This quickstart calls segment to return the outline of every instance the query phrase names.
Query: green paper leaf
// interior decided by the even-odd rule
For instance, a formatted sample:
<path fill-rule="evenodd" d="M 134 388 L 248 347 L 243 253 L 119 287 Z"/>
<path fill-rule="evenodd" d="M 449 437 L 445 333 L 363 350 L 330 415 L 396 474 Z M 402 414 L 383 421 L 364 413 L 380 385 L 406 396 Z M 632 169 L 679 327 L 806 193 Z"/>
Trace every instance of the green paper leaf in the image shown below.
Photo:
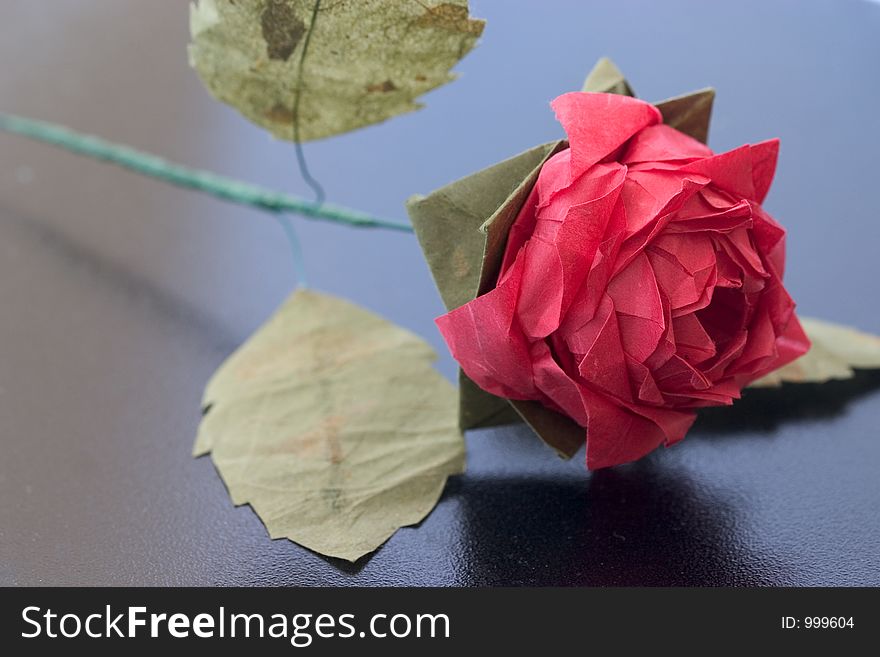
<path fill-rule="evenodd" d="M 205 411 L 194 449 L 195 456 L 210 453 L 235 505 L 250 504 L 265 524 L 271 538 L 287 538 L 321 554 L 353 561 L 381 546 L 398 528 L 420 522 L 438 502 L 448 476 L 464 471 L 464 442 L 456 422 L 457 390 L 431 366 L 436 356 L 430 346 L 418 337 L 349 302 L 312 291 L 299 290 L 286 300 L 277 313 L 222 365 L 207 386 L 203 401 Z"/>
<path fill-rule="evenodd" d="M 298 114 L 299 142 L 319 139 L 370 125 L 421 107 L 414 99 L 456 77 L 449 70 L 476 45 L 485 21 L 469 18 L 467 0 L 426 0 L 402 2 L 398 0 L 323 0 L 315 13 L 315 0 L 200 0 L 191 6 L 191 31 L 190 60 L 211 93 L 281 139 L 294 140 L 294 117 Z"/>
<path fill-rule="evenodd" d="M 495 263 L 492 275 L 496 275 L 506 239 L 507 230 L 500 230 L 502 219 L 494 220 L 503 214 L 507 220 L 519 210 L 541 166 L 564 142 L 551 142 L 531 149 L 446 186 L 426 196 L 414 196 L 407 201 L 407 209 L 418 239 L 444 303 L 448 309 L 456 308 L 473 299 L 484 284 L 490 270 L 483 262 L 486 257 Z M 510 424 L 521 419 L 507 401 L 482 390 L 460 371 L 460 427 L 464 429 Z"/>
<path fill-rule="evenodd" d="M 812 318 L 801 317 L 800 320 L 805 331 L 812 343 L 810 350 L 798 359 L 751 384 L 754 387 L 769 387 L 780 386 L 783 382 L 800 383 L 820 383 L 835 379 L 848 379 L 854 375 L 854 369 L 873 369 L 880 368 L 880 337 L 862 332 L 846 326 Z"/>
<path fill-rule="evenodd" d="M 706 88 L 667 99 L 654 104 L 661 111 L 664 123 L 704 143 L 707 142 L 711 113 L 715 92 L 713 88 Z M 609 58 L 602 57 L 588 75 L 582 90 L 588 92 L 613 93 L 635 97 L 635 93 L 623 74 Z"/>
<path fill-rule="evenodd" d="M 508 400 L 491 394 L 483 390 L 466 375 L 463 371 L 459 369 L 459 425 L 462 430 L 482 428 L 519 423 L 523 420 Z"/>
<path fill-rule="evenodd" d="M 570 459 L 585 445 L 587 433 L 586 429 L 575 422 L 569 417 L 547 408 L 538 402 L 534 401 L 511 401 L 510 403 L 520 416 L 545 443 L 554 449 L 561 458 Z"/>
<path fill-rule="evenodd" d="M 582 91 L 598 93 L 611 93 L 635 97 L 635 93 L 623 74 L 609 58 L 604 57 L 599 59 L 597 63 L 589 73 L 584 83 Z"/>
<path fill-rule="evenodd" d="M 541 145 L 451 184 L 425 197 L 412 197 L 406 205 L 435 282 L 448 309 L 455 308 L 492 288 L 497 277 L 509 230 L 546 160 L 567 144 L 563 140 Z M 585 443 L 585 430 L 570 419 L 537 403 L 505 400 L 482 390 L 460 371 L 460 392 L 459 421 L 462 429 L 495 426 L 523 420 L 548 444 L 564 458 L 572 457 Z"/>
<path fill-rule="evenodd" d="M 485 222 L 479 230 L 486 235 L 483 253 L 479 287 L 476 295 L 484 294 L 494 288 L 500 269 L 510 230 L 536 182 L 545 162 L 553 155 L 568 146 L 566 141 L 558 141 L 543 145 L 529 152 L 545 153 L 538 164 L 521 179 L 506 199 Z"/>
<path fill-rule="evenodd" d="M 711 87 L 700 90 L 665 100 L 655 104 L 663 116 L 663 122 L 703 143 L 707 143 L 712 108 L 716 92 Z"/>
<path fill-rule="evenodd" d="M 487 233 L 481 228 L 503 206 L 508 205 L 511 198 L 521 196 L 523 181 L 536 174 L 548 157 L 554 152 L 558 141 L 538 146 L 445 186 L 426 196 L 413 196 L 407 202 L 406 207 L 416 234 L 444 303 L 448 309 L 456 308 L 475 298 L 480 286 L 482 264 L 486 249 Z"/>

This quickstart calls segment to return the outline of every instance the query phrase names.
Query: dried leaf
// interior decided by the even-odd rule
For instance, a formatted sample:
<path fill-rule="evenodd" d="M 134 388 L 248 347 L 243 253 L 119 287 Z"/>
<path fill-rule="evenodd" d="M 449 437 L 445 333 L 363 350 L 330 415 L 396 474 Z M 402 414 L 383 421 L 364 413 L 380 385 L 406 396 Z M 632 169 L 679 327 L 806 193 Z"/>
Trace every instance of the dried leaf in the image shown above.
<path fill-rule="evenodd" d="M 413 3 L 396 0 L 316 0 L 300 0 L 200 0 L 191 7 L 191 33 L 190 60 L 209 90 L 220 100 L 234 106 L 248 118 L 283 139 L 294 140 L 294 116 L 298 115 L 299 141 L 314 140 L 366 126 L 421 107 L 414 99 L 456 77 L 449 70 L 473 48 L 483 29 L 484 21 L 469 18 L 467 0 L 421 0 Z"/>
<path fill-rule="evenodd" d="M 436 353 L 418 337 L 347 301 L 310 291 L 296 291 L 258 332 L 225 362 L 207 385 L 203 402 L 206 409 L 194 450 L 195 456 L 210 452 L 235 504 L 250 504 L 265 524 L 272 538 L 286 537 L 317 552 L 352 561 L 378 548 L 400 527 L 419 523 L 437 503 L 448 475 L 464 472 L 464 443 L 457 425 L 457 392 L 431 365 Z"/>
<path fill-rule="evenodd" d="M 753 383 L 751 387 L 775 387 L 784 382 L 805 383 L 820 383 L 835 379 L 846 379 L 854 376 L 854 369 L 869 369 L 880 368 L 880 337 L 862 332 L 846 326 L 812 318 L 800 317 L 801 324 L 813 345 L 805 355 L 786 366 L 773 372 Z"/>

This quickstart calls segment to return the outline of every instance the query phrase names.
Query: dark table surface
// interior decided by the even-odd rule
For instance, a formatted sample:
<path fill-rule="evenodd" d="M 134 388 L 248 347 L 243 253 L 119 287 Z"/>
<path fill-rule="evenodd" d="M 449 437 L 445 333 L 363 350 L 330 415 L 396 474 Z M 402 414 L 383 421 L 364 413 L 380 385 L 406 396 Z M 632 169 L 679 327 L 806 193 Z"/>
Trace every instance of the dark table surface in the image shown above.
<path fill-rule="evenodd" d="M 761 585 L 880 584 L 880 376 L 866 373 L 851 382 L 751 393 L 734 408 L 707 412 L 684 442 L 633 465 L 589 474 L 581 456 L 563 463 L 521 427 L 469 433 L 469 472 L 452 480 L 437 508 L 419 527 L 402 529 L 376 554 L 353 566 L 322 558 L 286 540 L 271 540 L 250 508 L 234 508 L 210 460 L 190 458 L 203 386 L 213 371 L 278 305 L 295 283 L 284 236 L 269 217 L 9 136 L 0 135 L 0 584 L 209 584 L 602 585 L 613 584 Z M 766 207 L 790 228 L 788 284 L 802 311 L 880 333 L 877 180 L 880 145 L 880 4 L 858 0 L 697 2 L 476 2 L 472 12 L 489 20 L 481 45 L 459 65 L 461 79 L 427 96 L 428 109 L 306 148 L 312 168 L 333 201 L 401 219 L 406 196 L 424 192 L 561 133 L 546 103 L 558 93 L 579 88 L 585 73 L 600 55 L 612 55 L 644 99 L 655 100 L 708 85 L 718 88 L 710 145 L 719 150 L 775 136 L 783 139 L 779 171 Z M 0 25 L 0 109 L 60 122 L 187 163 L 304 194 L 290 144 L 276 142 L 210 97 L 186 63 L 187 3 L 107 0 L 4 1 Z M 312 286 L 356 301 L 421 334 L 439 349 L 443 374 L 455 372 L 431 320 L 443 310 L 413 236 L 353 230 L 304 221 L 300 229 Z"/>

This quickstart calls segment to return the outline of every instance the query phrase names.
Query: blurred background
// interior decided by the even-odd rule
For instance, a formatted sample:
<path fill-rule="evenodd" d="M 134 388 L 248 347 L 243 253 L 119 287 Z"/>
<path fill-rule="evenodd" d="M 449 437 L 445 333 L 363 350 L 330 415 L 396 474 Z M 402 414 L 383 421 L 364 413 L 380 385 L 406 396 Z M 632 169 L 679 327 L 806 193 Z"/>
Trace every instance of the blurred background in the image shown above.
<path fill-rule="evenodd" d="M 469 473 L 451 483 L 438 509 L 417 529 L 403 529 L 373 557 L 352 567 L 317 556 L 287 541 L 271 541 L 249 508 L 234 509 L 209 460 L 189 458 L 204 383 L 216 368 L 278 305 L 296 284 L 288 246 L 273 218 L 11 136 L 0 137 L 0 584 L 880 584 L 878 381 L 870 376 L 826 388 L 752 395 L 736 413 L 711 412 L 685 443 L 636 465 L 590 475 L 581 456 L 563 464 L 522 428 L 485 431 L 469 435 Z M 425 96 L 426 109 L 369 128 L 305 146 L 310 168 L 326 189 L 328 201 L 403 220 L 403 201 L 562 134 L 547 103 L 561 93 L 576 89 L 599 56 L 612 56 L 642 98 L 654 101 L 709 85 L 718 89 L 708 145 L 719 151 L 777 136 L 783 141 L 777 174 L 766 208 L 789 229 L 787 284 L 801 311 L 880 334 L 877 181 L 880 146 L 880 3 L 866 0 L 610 1 L 471 1 L 471 14 L 488 20 L 481 44 L 457 66 L 460 79 Z M 292 145 L 278 141 L 211 98 L 187 63 L 188 2 L 133 0 L 4 0 L 0 25 L 0 110 L 60 123 L 197 167 L 302 195 L 310 194 L 298 173 Z M 421 335 L 438 349 L 440 370 L 452 378 L 456 370 L 432 322 L 443 309 L 413 235 L 357 230 L 296 219 L 311 286 L 358 302 Z"/>

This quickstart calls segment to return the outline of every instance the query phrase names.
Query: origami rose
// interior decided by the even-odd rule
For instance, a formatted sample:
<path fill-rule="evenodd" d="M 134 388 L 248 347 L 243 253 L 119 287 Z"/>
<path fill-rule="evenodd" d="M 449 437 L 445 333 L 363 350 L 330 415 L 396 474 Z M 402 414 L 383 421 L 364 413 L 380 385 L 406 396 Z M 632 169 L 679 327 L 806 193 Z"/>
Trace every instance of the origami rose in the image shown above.
<path fill-rule="evenodd" d="M 778 139 L 715 154 L 704 144 L 662 123 L 661 113 L 651 104 L 619 94 L 568 93 L 551 103 L 569 138 L 569 147 L 548 159 L 511 229 L 495 289 L 437 319 L 438 326 L 462 370 L 485 391 L 511 400 L 536 400 L 587 428 L 587 467 L 598 468 L 635 460 L 662 444 L 669 446 L 685 436 L 699 407 L 731 404 L 745 385 L 803 354 L 810 345 L 793 311 L 795 305 L 783 286 L 785 230 L 760 207 L 772 181 L 778 153 Z"/>

